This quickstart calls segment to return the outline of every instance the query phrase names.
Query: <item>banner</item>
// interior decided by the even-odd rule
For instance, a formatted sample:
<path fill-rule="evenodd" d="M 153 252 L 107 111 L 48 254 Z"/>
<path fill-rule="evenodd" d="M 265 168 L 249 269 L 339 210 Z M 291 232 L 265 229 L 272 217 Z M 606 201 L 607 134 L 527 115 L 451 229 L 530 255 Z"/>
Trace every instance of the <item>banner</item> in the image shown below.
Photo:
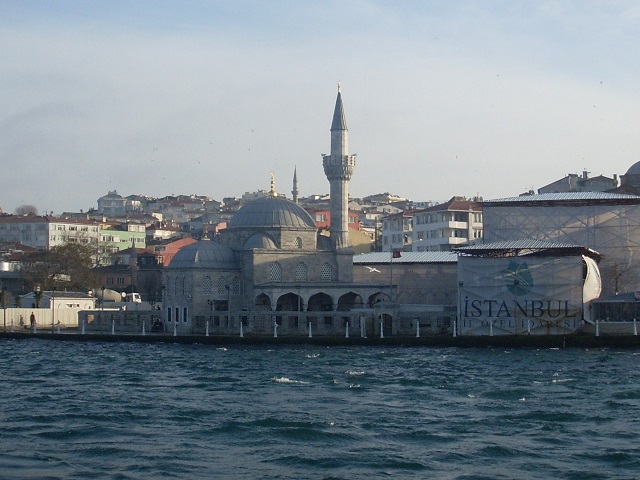
<path fill-rule="evenodd" d="M 536 257 L 528 256 L 495 258 L 460 256 L 458 266 L 459 306 L 458 333 L 462 335 L 564 334 L 572 333 L 583 325 L 583 260 L 582 256 L 550 257 Z M 586 262 L 592 277 L 588 289 L 590 297 L 595 295 L 599 278 L 596 262 Z"/>

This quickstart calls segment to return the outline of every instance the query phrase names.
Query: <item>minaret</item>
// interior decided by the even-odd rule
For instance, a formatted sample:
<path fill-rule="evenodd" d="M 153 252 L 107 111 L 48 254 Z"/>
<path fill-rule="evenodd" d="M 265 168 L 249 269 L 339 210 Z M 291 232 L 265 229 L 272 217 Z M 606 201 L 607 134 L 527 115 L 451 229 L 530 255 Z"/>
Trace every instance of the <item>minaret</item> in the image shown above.
<path fill-rule="evenodd" d="M 299 194 L 298 188 L 297 171 L 297 167 L 294 167 L 293 184 L 293 188 L 291 192 L 292 194 L 293 202 L 297 204 L 298 202 L 298 192 Z"/>
<path fill-rule="evenodd" d="M 333 247 L 336 251 L 349 249 L 351 245 L 348 232 L 348 183 L 352 176 L 355 166 L 355 155 L 348 155 L 348 133 L 341 95 L 340 81 L 338 84 L 338 91 L 331 128 L 331 155 L 323 155 L 324 172 L 330 184 L 330 236 Z"/>

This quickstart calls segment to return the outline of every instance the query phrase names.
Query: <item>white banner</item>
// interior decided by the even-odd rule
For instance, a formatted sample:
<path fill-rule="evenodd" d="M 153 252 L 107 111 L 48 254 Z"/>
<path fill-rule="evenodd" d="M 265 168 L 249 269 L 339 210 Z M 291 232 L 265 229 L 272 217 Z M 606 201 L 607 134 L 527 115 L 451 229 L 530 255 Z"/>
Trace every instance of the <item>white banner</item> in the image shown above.
<path fill-rule="evenodd" d="M 533 257 L 529 256 L 498 258 L 460 256 L 458 266 L 459 304 L 459 334 L 464 335 L 557 334 L 572 333 L 582 326 L 583 284 L 583 260 L 581 256 L 553 257 Z"/>

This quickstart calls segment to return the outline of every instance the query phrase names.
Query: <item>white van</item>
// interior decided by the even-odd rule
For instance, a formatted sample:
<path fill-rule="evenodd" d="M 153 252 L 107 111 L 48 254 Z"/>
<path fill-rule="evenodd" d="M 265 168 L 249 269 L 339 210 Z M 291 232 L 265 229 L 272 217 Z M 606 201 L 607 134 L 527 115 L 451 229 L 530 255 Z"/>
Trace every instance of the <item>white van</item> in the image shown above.
<path fill-rule="evenodd" d="M 124 302 L 129 303 L 142 303 L 141 297 L 139 293 L 127 293 L 124 297 Z"/>

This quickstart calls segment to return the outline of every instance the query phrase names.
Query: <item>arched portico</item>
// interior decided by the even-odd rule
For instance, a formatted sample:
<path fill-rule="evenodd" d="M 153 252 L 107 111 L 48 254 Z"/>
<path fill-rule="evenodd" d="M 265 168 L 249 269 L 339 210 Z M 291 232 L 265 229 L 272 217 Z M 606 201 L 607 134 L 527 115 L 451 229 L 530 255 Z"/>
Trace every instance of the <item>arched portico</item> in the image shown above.
<path fill-rule="evenodd" d="M 259 311 L 272 311 L 272 305 L 270 297 L 266 293 L 262 293 L 255 297 L 254 306 L 254 310 Z"/>
<path fill-rule="evenodd" d="M 386 304 L 390 303 L 390 299 L 389 295 L 380 291 L 379 291 L 370 295 L 368 301 L 370 306 L 373 306 L 381 304 Z"/>
<path fill-rule="evenodd" d="M 354 292 L 349 292 L 344 294 L 339 297 L 337 307 L 337 311 L 349 311 L 355 309 L 360 309 L 364 307 L 363 299 L 362 296 Z"/>
<path fill-rule="evenodd" d="M 325 293 L 321 292 L 310 296 L 308 304 L 308 311 L 333 311 L 333 307 L 334 303 L 332 297 Z"/>
<path fill-rule="evenodd" d="M 300 295 L 290 292 L 281 296 L 277 299 L 276 306 L 276 311 L 300 311 L 304 310 L 304 301 Z"/>

